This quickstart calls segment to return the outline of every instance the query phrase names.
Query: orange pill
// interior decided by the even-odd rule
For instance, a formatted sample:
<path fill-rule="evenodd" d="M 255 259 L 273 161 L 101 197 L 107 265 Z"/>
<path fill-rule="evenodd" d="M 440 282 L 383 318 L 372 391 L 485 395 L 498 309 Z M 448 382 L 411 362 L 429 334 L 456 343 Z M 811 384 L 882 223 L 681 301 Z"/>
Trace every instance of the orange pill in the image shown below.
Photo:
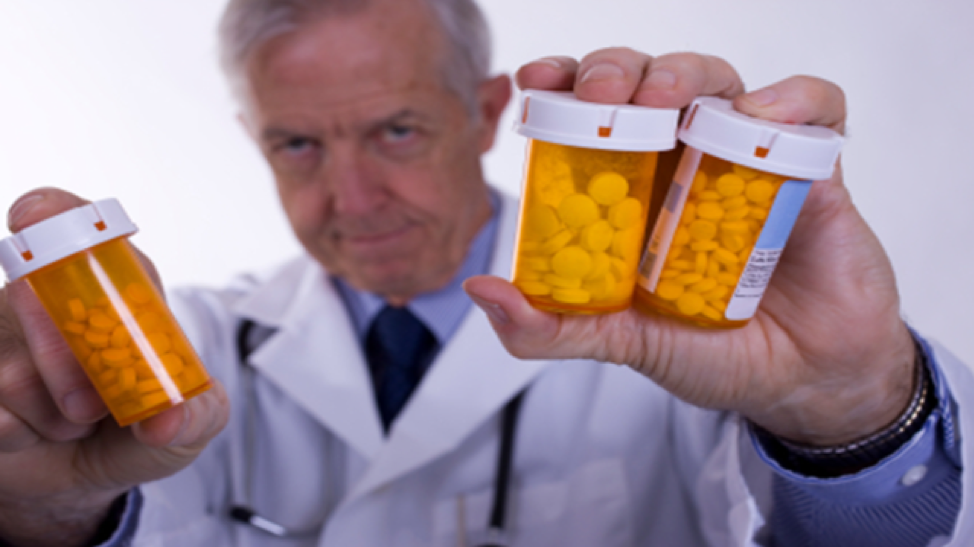
<path fill-rule="evenodd" d="M 150 289 L 139 283 L 131 283 L 124 289 L 125 296 L 132 302 L 140 305 L 149 303 L 152 299 L 152 293 Z"/>
<path fill-rule="evenodd" d="M 91 328 L 98 331 L 109 332 L 117 325 L 118 321 L 101 311 L 96 311 L 91 313 L 90 317 L 88 319 L 88 323 Z"/>
<path fill-rule="evenodd" d="M 85 341 L 92 347 L 97 348 L 104 348 L 109 346 L 110 341 L 110 337 L 107 333 L 94 330 L 89 330 L 85 332 L 84 337 Z"/>
<path fill-rule="evenodd" d="M 67 302 L 73 321 L 82 322 L 87 319 L 87 311 L 83 303 L 80 298 L 73 298 Z"/>
<path fill-rule="evenodd" d="M 131 337 L 128 331 L 121 323 L 114 328 L 110 337 L 110 343 L 112 347 L 121 348 L 127 347 L 131 342 Z"/>
<path fill-rule="evenodd" d="M 159 332 L 146 333 L 146 338 L 156 353 L 161 355 L 170 351 L 172 347 L 171 339 L 165 333 Z"/>
<path fill-rule="evenodd" d="M 168 353 L 161 356 L 160 359 L 167 370 L 172 376 L 177 376 L 183 371 L 185 367 L 183 359 L 178 355 L 174 353 Z"/>

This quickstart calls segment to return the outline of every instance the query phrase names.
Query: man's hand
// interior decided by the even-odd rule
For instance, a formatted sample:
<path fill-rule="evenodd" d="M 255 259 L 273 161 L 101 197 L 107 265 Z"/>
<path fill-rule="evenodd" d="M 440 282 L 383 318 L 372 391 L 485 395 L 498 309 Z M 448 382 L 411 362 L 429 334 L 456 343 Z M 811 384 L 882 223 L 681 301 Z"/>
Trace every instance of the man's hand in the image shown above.
<path fill-rule="evenodd" d="M 629 365 L 680 398 L 699 406 L 737 411 L 773 433 L 794 441 L 823 445 L 843 443 L 879 430 L 894 420 L 907 406 L 912 388 L 915 350 L 909 332 L 899 314 L 899 300 L 892 269 L 884 250 L 853 205 L 838 168 L 830 180 L 815 182 L 755 318 L 744 328 L 726 331 L 702 329 L 661 315 L 644 315 L 634 310 L 599 316 L 558 315 L 533 309 L 511 283 L 483 275 L 466 281 L 465 290 L 488 314 L 497 333 L 511 353 L 522 358 L 590 358 Z M 735 70 L 720 58 L 683 53 L 654 58 L 628 49 L 610 49 L 594 52 L 579 62 L 566 57 L 546 58 L 523 66 L 516 76 L 521 88 L 573 90 L 580 99 L 603 103 L 631 103 L 654 107 L 683 108 L 699 95 L 716 95 L 733 100 L 736 109 L 748 115 L 780 122 L 821 125 L 842 132 L 846 117 L 844 93 L 832 83 L 811 77 L 794 77 L 748 94 Z"/>
<path fill-rule="evenodd" d="M 119 428 L 107 414 L 107 410 L 58 331 L 27 284 L 22 279 L 0 289 L 0 537 L 15 545 L 55 545 L 62 547 L 84 544 L 94 533 L 114 499 L 136 485 L 170 475 L 189 464 L 226 423 L 229 407 L 224 390 L 218 382 L 206 393 L 129 428 Z M 10 210 L 8 225 L 13 233 L 54 215 L 87 203 L 76 196 L 54 189 L 42 189 L 24 195 Z M 152 266 L 143 258 L 146 268 L 154 274 Z"/>

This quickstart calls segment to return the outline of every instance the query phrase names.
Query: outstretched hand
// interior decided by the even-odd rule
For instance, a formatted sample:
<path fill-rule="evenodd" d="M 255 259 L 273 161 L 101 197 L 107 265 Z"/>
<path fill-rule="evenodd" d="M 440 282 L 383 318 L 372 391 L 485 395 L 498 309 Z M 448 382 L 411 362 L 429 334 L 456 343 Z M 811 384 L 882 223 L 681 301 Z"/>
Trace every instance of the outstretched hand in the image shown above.
<path fill-rule="evenodd" d="M 133 486 L 168 476 L 191 463 L 208 442 L 220 431 L 228 418 L 229 406 L 222 386 L 216 381 L 213 389 L 185 403 L 123 430 L 116 425 L 42 305 L 23 279 L 7 285 L 0 290 L 0 537 L 15 543 L 29 540 L 31 545 L 81 545 L 97 528 L 112 501 Z M 87 202 L 69 193 L 50 188 L 29 192 L 11 210 L 8 227 L 14 232 Z M 150 263 L 143 258 L 147 271 L 155 273 Z"/>
<path fill-rule="evenodd" d="M 815 182 L 754 319 L 744 329 L 711 331 L 663 316 L 630 310 L 602 316 L 560 315 L 534 309 L 513 285 L 497 277 L 480 276 L 469 279 L 464 288 L 489 317 L 498 335 L 511 353 L 522 358 L 587 358 L 629 365 L 680 398 L 698 406 L 737 411 L 775 434 L 795 441 L 824 445 L 843 443 L 875 432 L 894 420 L 908 404 L 913 384 L 914 348 L 911 337 L 899 313 L 899 299 L 892 269 L 885 252 L 852 203 L 838 166 L 832 179 Z M 684 53 L 653 57 L 627 49 L 607 49 L 592 53 L 579 62 L 566 57 L 545 58 L 521 67 L 516 78 L 519 87 L 573 91 L 582 100 L 604 103 L 628 103 L 661 108 L 683 108 L 699 95 L 714 95 L 733 100 L 734 107 L 745 114 L 779 122 L 820 125 L 843 132 L 846 115 L 844 95 L 838 86 L 820 79 L 800 75 L 746 94 L 737 72 L 721 58 Z"/>

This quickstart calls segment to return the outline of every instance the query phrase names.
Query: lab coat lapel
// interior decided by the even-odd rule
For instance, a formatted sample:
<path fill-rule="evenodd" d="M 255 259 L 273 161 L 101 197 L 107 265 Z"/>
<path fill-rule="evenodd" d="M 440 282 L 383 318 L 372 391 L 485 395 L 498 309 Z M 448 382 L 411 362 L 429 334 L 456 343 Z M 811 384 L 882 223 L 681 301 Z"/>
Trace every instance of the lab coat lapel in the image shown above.
<path fill-rule="evenodd" d="M 280 280 L 268 284 L 288 293 L 289 307 L 276 313 L 268 313 L 267 308 L 256 304 L 258 300 L 268 300 L 267 295 L 256 295 L 252 302 L 244 302 L 239 311 L 264 325 L 277 328 L 277 332 L 255 350 L 249 360 L 262 376 L 274 383 L 313 416 L 369 461 L 383 445 L 383 435 L 374 402 L 371 383 L 360 347 L 341 298 L 319 268 L 310 263 L 303 271 L 300 279 Z"/>
<path fill-rule="evenodd" d="M 507 401 L 528 385 L 550 363 L 542 361 L 520 361 L 509 354 L 494 333 L 485 314 L 479 308 L 473 307 L 450 342 L 445 346 L 393 426 L 386 444 L 374 460 L 369 470 L 352 492 L 352 497 L 362 495 L 453 450 L 470 434 L 499 411 Z M 518 206 L 513 199 L 506 198 L 503 202 L 491 270 L 492 275 L 507 277 L 510 272 Z"/>
<path fill-rule="evenodd" d="M 353 490 L 352 497 L 364 494 L 453 450 L 470 434 L 499 411 L 507 401 L 528 385 L 549 363 L 540 361 L 526 362 L 512 358 L 495 336 L 484 314 L 477 309 L 470 313 L 451 343 L 445 347 L 392 428 L 387 443 L 375 458 L 368 472 Z"/>

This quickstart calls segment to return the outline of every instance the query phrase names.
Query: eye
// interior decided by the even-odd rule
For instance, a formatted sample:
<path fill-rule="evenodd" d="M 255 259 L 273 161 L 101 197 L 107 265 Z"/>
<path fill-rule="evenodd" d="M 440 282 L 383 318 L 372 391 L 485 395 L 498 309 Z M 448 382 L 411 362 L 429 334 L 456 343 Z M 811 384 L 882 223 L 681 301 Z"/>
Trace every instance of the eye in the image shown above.
<path fill-rule="evenodd" d="M 300 155 L 303 153 L 311 151 L 318 145 L 314 140 L 308 138 L 295 136 L 288 139 L 279 145 L 278 149 L 290 155 Z"/>
<path fill-rule="evenodd" d="M 411 137 L 415 136 L 417 132 L 413 127 L 401 124 L 391 124 L 383 129 L 381 136 L 383 140 L 388 143 L 398 143 L 407 140 Z"/>

